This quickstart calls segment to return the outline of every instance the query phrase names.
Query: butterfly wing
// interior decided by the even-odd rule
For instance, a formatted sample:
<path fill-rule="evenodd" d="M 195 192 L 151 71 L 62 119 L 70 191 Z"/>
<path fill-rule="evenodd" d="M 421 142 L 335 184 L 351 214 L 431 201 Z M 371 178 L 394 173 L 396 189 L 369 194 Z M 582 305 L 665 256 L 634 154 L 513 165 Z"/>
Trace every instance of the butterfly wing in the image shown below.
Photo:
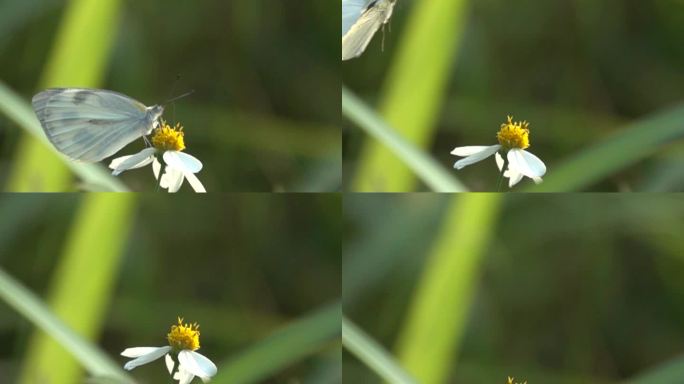
<path fill-rule="evenodd" d="M 358 19 L 360 17 L 363 10 L 366 6 L 367 0 L 342 0 L 342 37 L 346 34 L 351 27 Z"/>
<path fill-rule="evenodd" d="M 152 128 L 148 108 L 138 101 L 116 92 L 104 90 L 72 88 L 47 89 L 34 96 L 32 102 L 36 114 L 49 140 L 58 150 L 74 160 L 93 162 L 99 161 L 112 155 L 134 140 L 150 132 Z"/>
<path fill-rule="evenodd" d="M 390 0 L 377 0 L 366 8 L 358 19 L 349 29 L 342 39 L 342 60 L 348 60 L 360 56 L 365 50 L 374 35 L 380 27 L 388 21 L 391 16 L 394 5 L 394 2 Z"/>

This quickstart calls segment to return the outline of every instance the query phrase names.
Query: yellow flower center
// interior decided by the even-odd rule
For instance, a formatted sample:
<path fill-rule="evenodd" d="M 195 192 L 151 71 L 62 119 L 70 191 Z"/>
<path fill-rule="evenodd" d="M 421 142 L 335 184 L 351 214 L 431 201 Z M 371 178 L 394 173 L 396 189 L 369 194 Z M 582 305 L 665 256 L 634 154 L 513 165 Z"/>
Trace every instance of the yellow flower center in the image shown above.
<path fill-rule="evenodd" d="M 197 323 L 189 324 L 190 323 L 183 324 L 183 318 L 179 317 L 177 325 L 172 325 L 170 331 L 167 335 L 167 339 L 171 347 L 176 351 L 187 350 L 196 350 L 200 348 L 199 337 L 200 333 L 199 330 L 199 326 Z"/>
<path fill-rule="evenodd" d="M 526 381 L 522 383 L 514 383 L 514 378 L 512 377 L 508 377 L 508 379 L 507 384 L 527 384 L 527 381 Z"/>
<path fill-rule="evenodd" d="M 529 123 L 525 121 L 521 122 L 513 122 L 511 116 L 508 116 L 506 123 L 501 124 L 501 128 L 497 134 L 497 139 L 501 146 L 509 150 L 514 148 L 525 149 L 529 147 Z"/>
<path fill-rule="evenodd" d="M 160 150 L 166 150 L 181 151 L 185 148 L 184 139 L 184 133 L 182 130 L 182 126 L 178 123 L 173 128 L 164 121 L 162 119 L 160 126 L 154 130 L 152 138 L 152 143 L 154 147 Z"/>

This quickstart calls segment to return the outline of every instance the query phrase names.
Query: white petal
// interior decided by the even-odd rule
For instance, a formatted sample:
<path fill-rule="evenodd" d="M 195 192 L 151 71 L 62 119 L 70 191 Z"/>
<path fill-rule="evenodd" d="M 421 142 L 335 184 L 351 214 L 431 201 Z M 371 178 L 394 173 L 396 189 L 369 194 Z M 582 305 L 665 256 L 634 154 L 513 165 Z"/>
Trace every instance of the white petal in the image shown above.
<path fill-rule="evenodd" d="M 161 164 L 157 159 L 156 157 L 153 157 L 153 162 L 152 164 L 153 172 L 155 176 L 155 180 L 159 180 L 159 174 L 161 170 L 162 165 Z"/>
<path fill-rule="evenodd" d="M 183 152 L 175 151 L 165 151 L 163 157 L 166 164 L 182 171 L 185 173 L 195 173 L 199 172 L 202 168 L 202 163 L 197 159 L 191 155 Z"/>
<path fill-rule="evenodd" d="M 167 369 L 170 375 L 171 373 L 172 375 L 175 365 L 175 363 L 172 357 L 168 354 L 166 354 L 165 357 L 165 361 Z"/>
<path fill-rule="evenodd" d="M 132 358 L 139 357 L 150 353 L 160 349 L 164 349 L 169 350 L 170 348 L 168 345 L 163 347 L 138 347 L 128 348 L 121 352 L 121 356 Z"/>
<path fill-rule="evenodd" d="M 509 178 L 509 188 L 511 188 L 521 181 L 523 177 L 521 173 L 513 171 L 509 169 L 510 170 L 505 172 L 508 174 L 504 176 Z"/>
<path fill-rule="evenodd" d="M 455 162 L 454 167 L 455 168 L 460 170 L 466 166 L 480 161 L 494 154 L 500 149 L 500 145 L 493 145 L 495 146 L 481 147 L 477 147 L 480 148 L 479 152 L 472 153 L 471 155 Z M 467 147 L 460 147 L 463 148 L 469 148 Z"/>
<path fill-rule="evenodd" d="M 192 173 L 186 173 L 184 176 L 188 181 L 191 186 L 196 193 L 206 193 L 206 190 L 198 178 Z"/>
<path fill-rule="evenodd" d="M 471 156 L 472 155 L 480 152 L 489 148 L 491 147 L 489 146 L 467 146 L 463 147 L 457 147 L 449 153 L 453 155 L 463 157 Z"/>
<path fill-rule="evenodd" d="M 179 380 L 179 384 L 190 384 L 193 379 L 194 379 L 195 375 L 185 370 L 181 366 L 176 374 L 174 374 L 173 379 L 175 380 Z"/>
<path fill-rule="evenodd" d="M 162 347 L 147 347 L 129 348 L 120 353 L 124 356 L 129 357 L 136 357 L 135 359 L 128 362 L 124 365 L 124 369 L 131 370 L 138 366 L 148 363 L 157 359 L 161 357 L 169 352 L 171 348 L 170 346 L 166 346 Z"/>
<path fill-rule="evenodd" d="M 182 172 L 168 165 L 167 164 L 164 174 L 161 176 L 160 183 L 161 188 L 167 189 L 169 193 L 173 193 L 177 192 L 180 188 L 184 180 L 184 176 Z"/>
<path fill-rule="evenodd" d="M 179 351 L 178 359 L 183 369 L 191 373 L 204 379 L 214 376 L 217 372 L 217 368 L 211 360 L 196 352 L 187 350 Z"/>
<path fill-rule="evenodd" d="M 153 155 L 156 150 L 155 148 L 146 148 L 137 153 L 137 154 L 119 157 L 112 160 L 109 165 L 109 169 L 113 169 L 112 175 L 116 176 L 122 172 L 128 170 L 142 167 L 148 164 L 152 161 Z"/>
<path fill-rule="evenodd" d="M 511 168 L 523 174 L 523 175 L 531 178 L 544 176 L 546 168 L 543 162 L 537 157 L 529 152 L 519 149 L 510 149 L 507 156 Z"/>
<path fill-rule="evenodd" d="M 503 158 L 498 151 L 495 155 L 495 160 L 499 171 L 501 171 L 503 166 L 504 166 L 504 162 Z M 504 173 L 504 177 L 506 177 L 505 173 L 508 171 L 505 171 Z"/>

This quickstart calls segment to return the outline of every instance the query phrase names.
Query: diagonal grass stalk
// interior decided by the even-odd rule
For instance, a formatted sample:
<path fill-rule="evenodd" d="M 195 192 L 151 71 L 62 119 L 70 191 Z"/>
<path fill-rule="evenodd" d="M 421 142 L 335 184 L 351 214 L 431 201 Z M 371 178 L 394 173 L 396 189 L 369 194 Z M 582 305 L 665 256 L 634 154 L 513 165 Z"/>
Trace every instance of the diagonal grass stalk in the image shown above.
<path fill-rule="evenodd" d="M 277 331 L 262 341 L 249 347 L 237 356 L 221 364 L 217 375 L 211 382 L 218 384 L 222 383 L 243 384 L 261 382 L 278 371 L 324 348 L 339 339 L 340 327 L 341 307 L 340 302 L 325 306 Z"/>
<path fill-rule="evenodd" d="M 355 324 L 350 320 L 343 316 L 342 321 L 342 337 L 344 347 L 353 354 L 380 377 L 392 384 L 415 384 L 417 383 L 409 374 L 405 372 L 388 352 L 383 347 L 364 332 Z"/>
<path fill-rule="evenodd" d="M 684 136 L 684 106 L 680 105 L 675 107 L 662 111 L 630 124 L 618 133 L 584 150 L 571 159 L 560 165 L 550 169 L 542 184 L 529 188 L 530 191 L 547 192 L 564 192 L 580 190 L 600 181 L 655 153 L 668 143 Z"/>
<path fill-rule="evenodd" d="M 87 369 L 89 373 L 95 376 L 110 377 L 118 382 L 132 382 L 131 378 L 124 372 L 120 365 L 110 359 L 108 355 L 86 340 L 63 322 L 31 291 L 0 268 L 0 297 L 10 306 L 41 330 L 58 342 Z"/>
<path fill-rule="evenodd" d="M 433 191 L 442 192 L 461 192 L 467 189 L 443 167 L 428 155 L 417 148 L 403 138 L 386 123 L 369 107 L 360 99 L 349 90 L 342 87 L 342 113 L 360 127 L 396 154 L 399 159 L 416 173 Z M 391 167 L 386 167 L 387 170 L 394 168 L 396 164 Z"/>

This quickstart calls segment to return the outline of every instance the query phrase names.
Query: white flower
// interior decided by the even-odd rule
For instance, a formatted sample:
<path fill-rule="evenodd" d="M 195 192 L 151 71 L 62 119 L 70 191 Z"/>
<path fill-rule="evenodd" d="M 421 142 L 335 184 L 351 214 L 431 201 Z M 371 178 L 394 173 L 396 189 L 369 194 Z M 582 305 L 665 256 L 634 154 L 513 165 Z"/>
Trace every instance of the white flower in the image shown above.
<path fill-rule="evenodd" d="M 120 355 L 134 359 L 124 364 L 124 369 L 130 370 L 158 359 L 164 355 L 167 369 L 170 375 L 181 384 L 189 384 L 197 376 L 205 383 L 217 373 L 217 367 L 210 359 L 195 351 L 199 346 L 199 325 L 195 324 L 184 324 L 180 317 L 177 325 L 172 325 L 171 330 L 166 336 L 170 346 L 156 347 L 137 347 L 125 349 Z M 178 367 L 174 375 L 175 362 L 171 354 L 177 356 Z"/>
<path fill-rule="evenodd" d="M 152 163 L 153 171 L 156 180 L 159 180 L 159 186 L 171 193 L 177 192 L 186 178 L 195 192 L 203 193 L 207 191 L 195 175 L 202 169 L 202 164 L 198 159 L 191 155 L 181 151 L 185 148 L 182 128 L 178 124 L 175 129 L 163 122 L 156 130 L 152 138 L 153 147 L 149 147 L 142 150 L 138 154 L 124 156 L 113 159 L 108 167 L 113 170 L 112 174 L 116 176 L 127 170 L 140 168 Z M 164 173 L 160 176 L 162 166 L 156 155 L 161 152 L 165 164 Z"/>
<path fill-rule="evenodd" d="M 518 183 L 524 176 L 531 178 L 536 183 L 542 182 L 542 177 L 546 172 L 546 166 L 537 156 L 525 150 L 529 145 L 529 131 L 527 122 L 521 122 L 513 123 L 512 119 L 509 115 L 507 123 L 502 124 L 500 131 L 496 134 L 499 144 L 490 146 L 472 146 L 458 147 L 451 151 L 451 154 L 464 158 L 459 160 L 454 163 L 454 168 L 461 169 L 467 166 L 487 158 L 495 154 L 496 162 L 500 172 L 505 164 L 503 157 L 498 153 L 502 149 L 507 151 L 506 156 L 508 167 L 504 171 L 503 176 L 509 178 L 509 188 Z"/>

